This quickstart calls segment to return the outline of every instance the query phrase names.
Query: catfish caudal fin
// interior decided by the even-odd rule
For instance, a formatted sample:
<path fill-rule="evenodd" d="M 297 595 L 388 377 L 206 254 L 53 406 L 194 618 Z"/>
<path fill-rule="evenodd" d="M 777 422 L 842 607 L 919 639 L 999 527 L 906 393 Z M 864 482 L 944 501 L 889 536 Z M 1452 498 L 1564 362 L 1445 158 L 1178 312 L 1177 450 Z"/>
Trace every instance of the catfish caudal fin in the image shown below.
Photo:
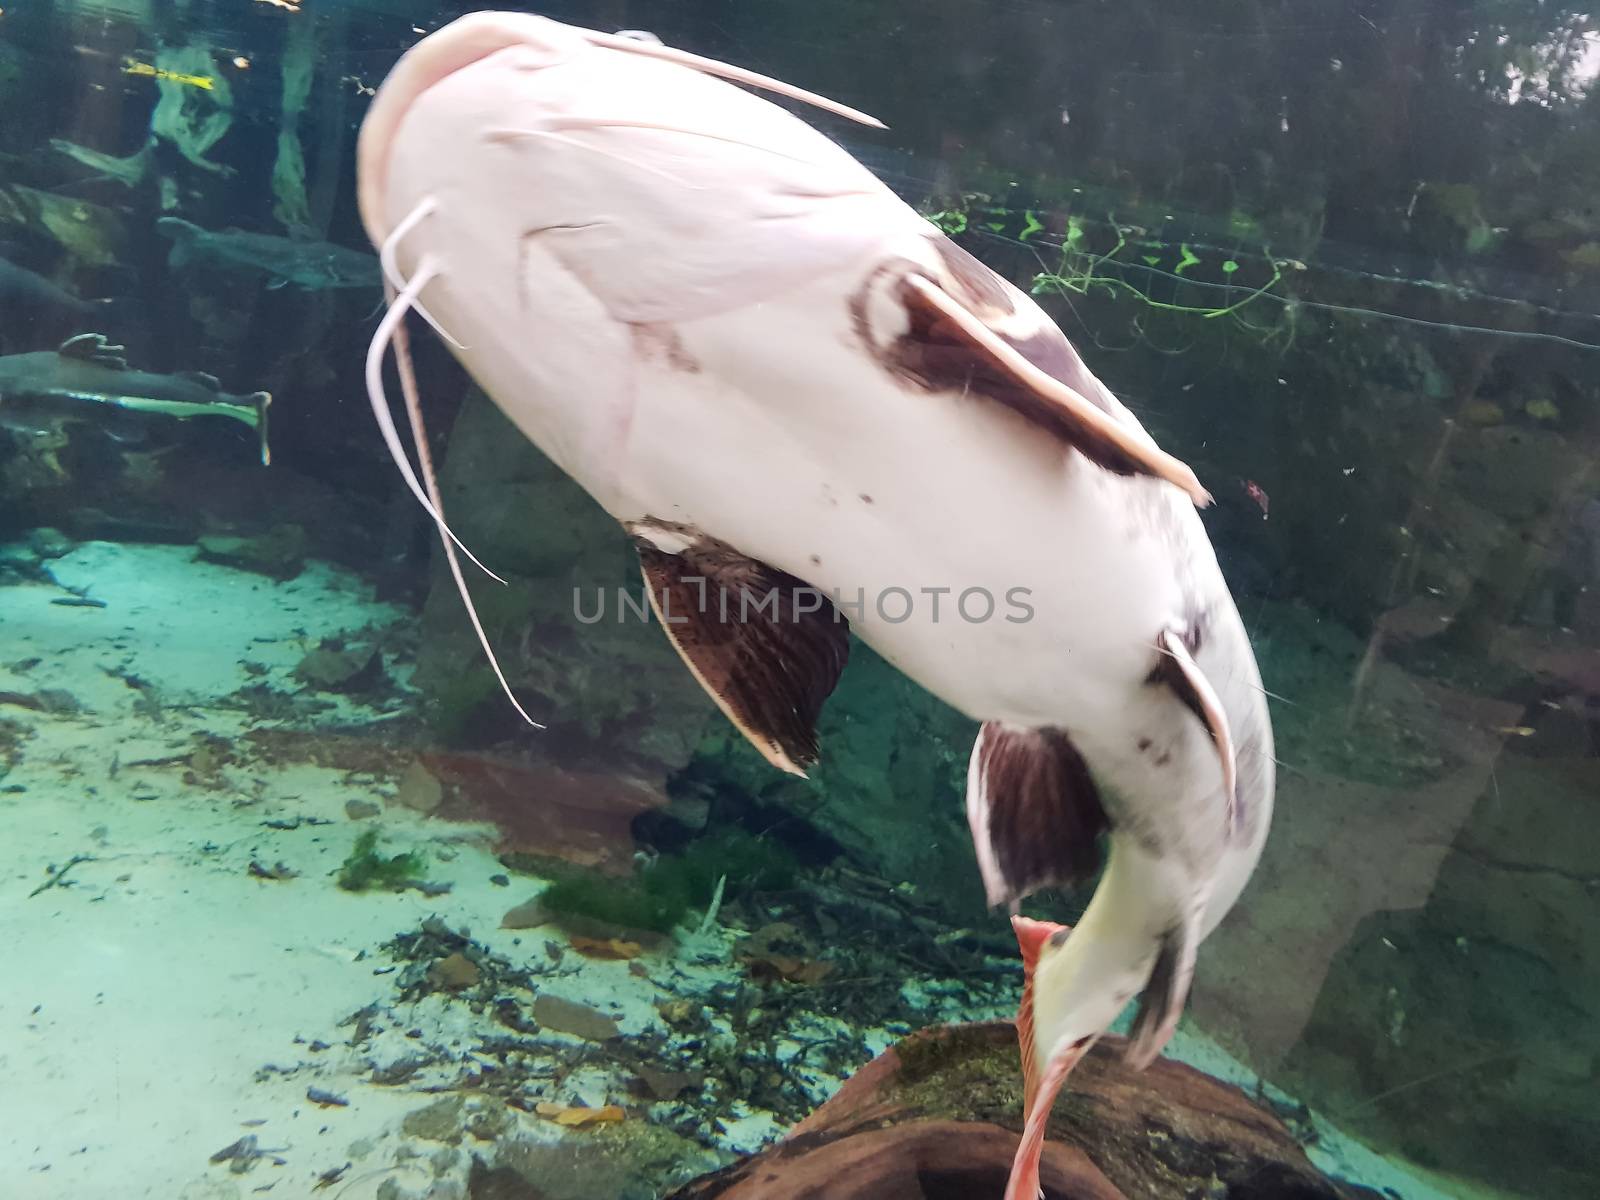
<path fill-rule="evenodd" d="M 246 397 L 256 412 L 256 425 L 259 442 L 261 464 L 269 467 L 271 460 L 269 438 L 268 413 L 272 398 L 270 393 L 265 391 L 256 391 Z"/>
<path fill-rule="evenodd" d="M 173 242 L 173 246 L 168 255 L 168 266 L 175 270 L 181 270 L 189 264 L 197 238 L 204 232 L 201 228 L 180 218 L 168 216 L 157 219 L 155 224 L 158 232 Z"/>
<path fill-rule="evenodd" d="M 1087 765 L 1065 733 L 1054 728 L 1030 729 L 991 721 L 982 725 L 969 762 L 966 810 L 989 905 L 1012 904 L 1039 888 L 1079 882 L 1092 875 L 1099 865 L 1099 837 L 1110 825 Z"/>
<path fill-rule="evenodd" d="M 1096 1037 L 1085 1037 L 1057 1051 L 1046 1068 L 1033 1104 L 1029 1110 L 1023 1134 L 1014 1161 L 1003 1200 L 1042 1200 L 1043 1191 L 1040 1180 L 1040 1167 L 1049 1115 L 1055 1099 L 1068 1076 L 1096 1041 Z"/>
<path fill-rule="evenodd" d="M 1041 1073 L 1036 1038 L 1035 985 L 1038 965 L 1047 947 L 1059 947 L 1071 931 L 1067 926 L 1013 915 L 1012 926 L 1017 937 L 1024 970 L 1024 988 L 1016 1022 L 1024 1076 L 1024 1131 L 1014 1160 L 1004 1200 L 1036 1200 L 1043 1195 L 1040 1179 L 1040 1166 L 1050 1111 L 1066 1078 L 1096 1040 L 1092 1037 L 1082 1038 L 1057 1051 Z"/>
<path fill-rule="evenodd" d="M 1010 920 L 1019 945 L 1024 973 L 1024 984 L 1016 1022 L 1024 1083 L 1023 1113 L 1025 1119 L 1032 1110 L 1039 1091 L 1039 1075 L 1035 1036 L 1036 1025 L 1034 1003 L 1036 969 L 1044 946 L 1059 935 L 1062 939 L 1071 931 L 1069 926 L 1014 916 Z"/>

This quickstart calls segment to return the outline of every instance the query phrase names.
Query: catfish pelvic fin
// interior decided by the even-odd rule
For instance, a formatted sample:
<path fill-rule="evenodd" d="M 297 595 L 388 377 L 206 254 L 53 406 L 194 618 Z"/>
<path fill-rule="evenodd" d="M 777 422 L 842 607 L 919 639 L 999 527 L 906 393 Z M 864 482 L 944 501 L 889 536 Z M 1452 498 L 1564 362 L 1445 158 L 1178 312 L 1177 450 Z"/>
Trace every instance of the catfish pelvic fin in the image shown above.
<path fill-rule="evenodd" d="M 1214 689 L 1193 658 L 1183 639 L 1171 630 L 1163 630 L 1156 638 L 1161 657 L 1149 680 L 1169 687 L 1181 702 L 1199 718 L 1212 738 L 1219 756 L 1223 790 L 1226 802 L 1227 827 L 1230 837 L 1241 827 L 1242 819 L 1237 797 L 1237 755 L 1226 713 Z"/>
<path fill-rule="evenodd" d="M 1058 437 L 1095 464 L 1120 475 L 1146 475 L 1166 480 L 1187 493 L 1198 507 L 1206 507 L 1212 499 L 1191 469 L 1078 387 L 1048 370 L 1049 361 L 1035 352 L 1034 339 L 1019 338 L 1015 314 L 999 315 L 977 299 L 989 300 L 998 288 L 974 289 L 975 278 L 969 271 L 953 277 L 949 287 L 913 270 L 904 277 L 901 295 L 913 323 L 909 340 L 916 373 L 949 377 L 984 375 L 978 390 Z M 1037 350 L 1056 349 L 1053 338 L 1043 336 Z"/>
<path fill-rule="evenodd" d="M 635 539 L 652 608 L 678 653 L 714 702 L 760 753 L 778 769 L 802 777 L 819 756 L 815 724 L 846 663 L 849 649 L 848 623 L 824 595 L 793 576 L 759 562 L 692 528 L 647 520 L 628 524 Z"/>
<path fill-rule="evenodd" d="M 984 723 L 972 750 L 967 783 L 967 814 L 989 904 L 1012 904 L 1042 887 L 1078 882 L 1092 874 L 1099 864 L 1098 836 L 1109 827 L 1108 818 L 1086 763 L 1065 732 L 1054 728 L 1030 729 L 994 721 Z"/>

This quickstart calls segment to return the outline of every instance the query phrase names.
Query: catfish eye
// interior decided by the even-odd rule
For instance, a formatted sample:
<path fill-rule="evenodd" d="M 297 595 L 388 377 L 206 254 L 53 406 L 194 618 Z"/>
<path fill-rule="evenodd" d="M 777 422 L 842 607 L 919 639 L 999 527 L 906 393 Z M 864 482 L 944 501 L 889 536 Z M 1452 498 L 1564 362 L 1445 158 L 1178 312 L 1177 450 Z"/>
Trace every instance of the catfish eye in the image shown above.
<path fill-rule="evenodd" d="M 630 30 L 618 30 L 614 36 L 661 47 L 663 43 L 657 35 L 645 30 Z"/>

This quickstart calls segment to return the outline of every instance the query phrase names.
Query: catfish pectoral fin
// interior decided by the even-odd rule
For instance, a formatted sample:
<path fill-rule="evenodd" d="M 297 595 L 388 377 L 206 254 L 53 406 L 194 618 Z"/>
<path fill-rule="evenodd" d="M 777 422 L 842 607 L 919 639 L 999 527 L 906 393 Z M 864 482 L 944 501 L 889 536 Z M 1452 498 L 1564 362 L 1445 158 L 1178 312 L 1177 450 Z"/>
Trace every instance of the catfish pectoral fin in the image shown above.
<path fill-rule="evenodd" d="M 797 578 L 741 554 L 728 545 L 694 531 L 662 523 L 638 522 L 632 524 L 649 597 L 657 618 L 693 675 L 742 735 L 776 768 L 801 777 L 819 755 L 815 724 L 847 661 L 849 648 L 848 623 L 824 594 Z"/>
<path fill-rule="evenodd" d="M 958 345 L 985 362 L 1013 385 L 995 396 L 1027 419 L 1058 437 L 1097 465 L 1122 475 L 1141 474 L 1163 479 L 1187 493 L 1198 507 L 1206 507 L 1212 499 L 1187 465 L 1159 448 L 1142 431 L 1124 423 L 1068 383 L 1050 374 L 986 321 L 984 316 L 933 280 L 912 273 L 904 279 L 902 298 L 913 315 L 913 336 L 936 348 Z M 947 360 L 944 371 L 953 369 Z"/>

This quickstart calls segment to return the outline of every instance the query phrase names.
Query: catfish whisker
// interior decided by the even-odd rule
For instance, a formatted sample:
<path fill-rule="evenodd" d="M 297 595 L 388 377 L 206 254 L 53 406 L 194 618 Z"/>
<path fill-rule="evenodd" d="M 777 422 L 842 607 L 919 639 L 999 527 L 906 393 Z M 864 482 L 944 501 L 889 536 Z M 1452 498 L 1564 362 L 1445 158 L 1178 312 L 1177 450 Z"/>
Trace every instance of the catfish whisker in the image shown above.
<path fill-rule="evenodd" d="M 474 564 L 499 583 L 507 582 L 482 563 L 447 526 L 442 514 L 425 493 L 406 455 L 390 413 L 382 378 L 383 359 L 391 343 L 399 345 L 404 337 L 403 317 L 414 304 L 416 294 L 438 273 L 431 257 L 425 257 L 416 274 L 395 297 L 373 336 L 367 355 L 366 378 L 369 400 L 387 448 L 413 495 L 439 526 L 442 532 L 461 549 Z M 410 364 L 408 354 L 403 365 L 409 370 Z M 425 446 L 418 449 L 425 455 Z"/>
<path fill-rule="evenodd" d="M 403 290 L 405 282 L 397 261 L 397 251 L 400 241 L 422 220 L 436 210 L 436 201 L 429 196 L 416 206 L 396 227 L 385 240 L 380 252 L 380 262 L 386 279 L 395 292 Z M 447 343 L 463 351 L 467 348 L 446 330 L 418 300 L 411 306 Z"/>
<path fill-rule="evenodd" d="M 1256 690 L 1269 697 L 1282 703 L 1296 707 L 1300 707 L 1298 703 L 1259 684 L 1251 684 Z"/>
<path fill-rule="evenodd" d="M 442 517 L 442 498 L 431 459 L 409 347 L 409 335 L 402 321 L 396 326 L 395 339 L 396 361 L 409 422 L 418 453 L 423 475 L 441 533 L 449 536 L 441 538 L 451 574 L 477 637 L 504 694 L 518 713 L 530 726 L 541 729 L 546 728 L 530 716 L 519 702 L 503 672 L 471 599 L 452 540 L 456 540 Z M 424 265 L 431 265 L 425 256 Z"/>

